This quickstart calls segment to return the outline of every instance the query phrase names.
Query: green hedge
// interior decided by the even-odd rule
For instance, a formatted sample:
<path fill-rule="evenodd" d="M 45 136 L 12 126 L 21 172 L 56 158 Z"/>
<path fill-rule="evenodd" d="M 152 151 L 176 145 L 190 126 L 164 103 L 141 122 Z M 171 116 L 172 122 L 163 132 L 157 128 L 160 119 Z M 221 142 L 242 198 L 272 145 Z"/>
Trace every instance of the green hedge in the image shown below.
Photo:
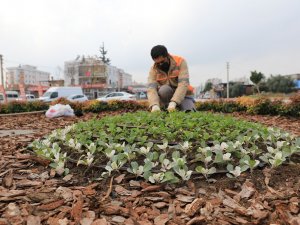
<path fill-rule="evenodd" d="M 2 104 L 0 102 L 0 114 L 16 113 L 36 111 L 47 110 L 50 105 L 61 104 L 69 104 L 74 110 L 75 114 L 79 112 L 90 112 L 97 113 L 105 111 L 131 110 L 133 111 L 140 110 L 148 110 L 147 102 L 145 101 L 115 101 L 104 102 L 104 101 L 93 100 L 84 102 L 71 102 L 63 98 L 61 98 L 49 104 L 50 103 L 46 103 L 39 101 L 30 102 L 18 101 L 13 101 L 8 103 Z"/>
<path fill-rule="evenodd" d="M 245 112 L 254 115 L 276 115 L 296 117 L 300 117 L 300 95 L 295 95 L 297 96 L 292 97 L 286 102 L 279 100 L 273 100 L 273 101 L 268 98 L 259 98 L 255 100 L 253 104 L 249 105 L 241 105 L 238 101 L 230 100 L 214 100 L 202 102 L 196 102 L 196 109 L 199 111 L 205 111 L 222 112 L 226 113 L 239 112 Z"/>
<path fill-rule="evenodd" d="M 206 111 L 221 112 L 228 113 L 245 111 L 248 109 L 246 107 L 241 105 L 234 101 L 225 101 L 219 100 L 221 101 L 213 100 L 211 101 L 201 102 L 197 102 L 196 105 L 196 109 L 199 111 Z"/>
<path fill-rule="evenodd" d="M 255 115 L 276 115 L 296 117 L 300 117 L 300 94 L 290 98 L 288 102 L 284 102 L 277 100 L 272 101 L 267 98 L 259 98 L 254 100 L 253 104 L 245 105 L 233 100 L 214 100 L 202 102 L 196 102 L 196 109 L 199 111 L 208 111 L 228 113 L 237 112 L 244 112 Z M 143 110 L 148 110 L 148 105 L 147 101 L 114 101 L 104 102 L 95 100 L 91 100 L 83 103 L 79 102 L 77 103 L 71 102 L 63 98 L 61 98 L 51 103 L 51 105 L 58 104 L 69 104 L 73 108 L 75 112 L 90 112 L 97 113 L 105 111 L 132 110 L 130 111 Z M 28 102 L 14 101 L 6 104 L 0 104 L 0 114 L 13 113 L 36 111 L 42 110 L 46 110 L 49 108 L 49 104 L 40 101 Z"/>
<path fill-rule="evenodd" d="M 39 101 L 26 102 L 20 101 L 11 101 L 13 102 L 5 103 L 0 103 L 0 114 L 17 113 L 26 112 L 30 112 L 37 111 L 46 110 L 49 108 L 49 104 Z"/>

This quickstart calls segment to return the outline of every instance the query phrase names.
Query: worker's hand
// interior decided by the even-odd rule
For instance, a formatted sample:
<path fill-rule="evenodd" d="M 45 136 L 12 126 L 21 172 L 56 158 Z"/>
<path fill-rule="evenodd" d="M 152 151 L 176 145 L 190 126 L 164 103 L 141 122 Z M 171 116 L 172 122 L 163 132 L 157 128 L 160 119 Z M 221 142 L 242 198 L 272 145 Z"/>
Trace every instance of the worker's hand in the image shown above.
<path fill-rule="evenodd" d="M 151 111 L 152 112 L 157 112 L 161 111 L 159 106 L 157 105 L 153 105 Z"/>
<path fill-rule="evenodd" d="M 176 104 L 177 106 L 176 102 L 170 102 L 167 109 L 169 113 L 170 112 L 176 111 Z"/>

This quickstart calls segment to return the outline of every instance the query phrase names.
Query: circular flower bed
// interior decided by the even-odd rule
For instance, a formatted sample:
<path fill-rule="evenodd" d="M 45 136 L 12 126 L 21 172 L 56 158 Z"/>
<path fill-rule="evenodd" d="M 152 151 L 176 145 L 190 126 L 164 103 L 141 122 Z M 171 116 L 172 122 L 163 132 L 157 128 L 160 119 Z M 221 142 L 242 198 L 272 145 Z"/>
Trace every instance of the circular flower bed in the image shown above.
<path fill-rule="evenodd" d="M 71 162 L 89 168 L 95 168 L 99 171 L 98 179 L 110 176 L 116 172 L 125 170 L 137 177 L 142 177 L 152 183 L 158 183 L 169 182 L 174 183 L 183 180 L 189 180 L 192 175 L 196 173 L 201 174 L 208 179 L 209 175 L 222 171 L 230 177 L 238 177 L 243 171 L 252 170 L 259 166 L 269 165 L 273 168 L 290 159 L 293 154 L 300 151 L 300 138 L 278 129 L 268 128 L 262 125 L 235 119 L 233 117 L 200 112 L 192 113 L 177 112 L 171 113 L 159 113 L 137 112 L 116 116 L 106 117 L 100 120 L 91 120 L 87 122 L 81 122 L 65 128 L 56 130 L 41 140 L 34 141 L 30 146 L 38 155 L 51 160 L 51 165 L 59 175 L 68 173 L 67 162 Z"/>

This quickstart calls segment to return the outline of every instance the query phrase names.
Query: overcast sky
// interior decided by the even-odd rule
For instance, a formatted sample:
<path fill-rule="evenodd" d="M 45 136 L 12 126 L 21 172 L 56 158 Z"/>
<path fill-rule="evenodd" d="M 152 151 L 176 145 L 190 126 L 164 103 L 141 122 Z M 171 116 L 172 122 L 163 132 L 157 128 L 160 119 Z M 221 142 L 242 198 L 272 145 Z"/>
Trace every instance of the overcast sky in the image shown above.
<path fill-rule="evenodd" d="M 4 58 L 4 67 L 26 64 L 37 66 L 41 70 L 51 72 L 54 76 L 58 75 L 57 66 L 63 68 L 65 61 L 76 59 L 77 55 L 99 55 L 99 49 L 103 41 L 108 52 L 107 56 L 112 60 L 111 64 L 133 75 L 133 80 L 146 83 L 149 69 L 153 63 L 149 52 L 154 45 L 161 44 L 166 46 L 171 54 L 183 56 L 187 60 L 192 84 L 196 86 L 203 83 L 210 78 L 219 78 L 226 82 L 226 62 L 231 63 L 229 72 L 231 81 L 240 77 L 250 77 L 250 71 L 257 70 L 268 76 L 272 74 L 289 74 L 300 73 L 300 0 L 294 0 L 125 0 L 9 0 L 0 2 L 0 53 Z"/>

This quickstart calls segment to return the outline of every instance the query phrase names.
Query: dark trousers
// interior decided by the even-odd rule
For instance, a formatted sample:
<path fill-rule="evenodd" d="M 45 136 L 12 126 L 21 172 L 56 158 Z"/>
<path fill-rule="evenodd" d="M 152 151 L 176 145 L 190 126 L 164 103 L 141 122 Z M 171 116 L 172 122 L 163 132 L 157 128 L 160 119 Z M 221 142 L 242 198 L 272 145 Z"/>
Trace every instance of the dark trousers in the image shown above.
<path fill-rule="evenodd" d="M 175 91 L 173 88 L 168 85 L 163 85 L 159 88 L 158 93 L 158 94 L 160 98 L 160 103 L 163 108 L 167 108 L 167 107 L 173 96 Z M 179 107 L 181 111 L 196 111 L 193 97 L 190 97 L 186 96 L 179 106 L 177 107 Z"/>

